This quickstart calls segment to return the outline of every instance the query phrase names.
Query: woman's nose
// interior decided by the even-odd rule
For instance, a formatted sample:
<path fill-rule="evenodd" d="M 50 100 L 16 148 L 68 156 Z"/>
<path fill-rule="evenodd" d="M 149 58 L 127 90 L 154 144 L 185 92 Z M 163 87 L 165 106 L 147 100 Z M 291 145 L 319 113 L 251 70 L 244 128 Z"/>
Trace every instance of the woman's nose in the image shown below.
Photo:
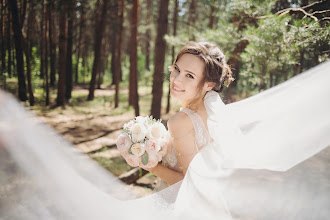
<path fill-rule="evenodd" d="M 180 74 L 174 73 L 173 76 L 173 82 L 176 82 L 178 85 L 180 83 L 181 85 L 182 81 L 182 76 L 181 78 L 182 74 Z"/>

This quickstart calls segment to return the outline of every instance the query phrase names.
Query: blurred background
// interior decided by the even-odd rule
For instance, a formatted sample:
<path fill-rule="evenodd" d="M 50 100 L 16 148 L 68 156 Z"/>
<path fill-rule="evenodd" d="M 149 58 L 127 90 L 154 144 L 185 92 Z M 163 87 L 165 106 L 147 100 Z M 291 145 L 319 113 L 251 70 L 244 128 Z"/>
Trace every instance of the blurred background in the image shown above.
<path fill-rule="evenodd" d="M 274 86 L 330 58 L 330 40 L 330 1 L 294 0 L 153 0 L 0 0 L 0 88 L 11 93 L 44 122 L 48 123 L 81 151 L 87 154 L 111 172 L 142 194 L 150 194 L 158 178 L 139 169 L 131 169 L 120 156 L 115 146 L 116 139 L 120 132 L 123 124 L 137 115 L 152 115 L 156 118 L 161 118 L 165 121 L 179 109 L 180 104 L 169 97 L 168 69 L 181 47 L 189 41 L 208 41 L 216 43 L 225 53 L 228 64 L 232 67 L 236 80 L 221 95 L 226 103 L 243 99 Z"/>

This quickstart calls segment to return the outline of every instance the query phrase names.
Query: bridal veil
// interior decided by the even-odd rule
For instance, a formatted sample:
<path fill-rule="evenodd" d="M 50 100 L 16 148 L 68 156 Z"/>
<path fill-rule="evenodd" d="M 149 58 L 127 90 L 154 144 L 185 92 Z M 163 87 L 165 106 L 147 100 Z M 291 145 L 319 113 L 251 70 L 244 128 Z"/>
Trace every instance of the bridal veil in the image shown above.
<path fill-rule="evenodd" d="M 328 61 L 277 86 L 244 100 L 232 104 L 224 105 L 216 93 L 210 92 L 205 96 L 205 104 L 208 114 L 208 129 L 213 141 L 196 155 L 189 167 L 184 180 L 153 195 L 136 199 L 127 187 L 85 155 L 79 152 L 45 124 L 41 123 L 10 96 L 0 90 L 0 219 L 133 219 L 171 219 L 185 217 L 193 219 L 327 219 L 330 214 L 330 147 L 330 62 Z"/>

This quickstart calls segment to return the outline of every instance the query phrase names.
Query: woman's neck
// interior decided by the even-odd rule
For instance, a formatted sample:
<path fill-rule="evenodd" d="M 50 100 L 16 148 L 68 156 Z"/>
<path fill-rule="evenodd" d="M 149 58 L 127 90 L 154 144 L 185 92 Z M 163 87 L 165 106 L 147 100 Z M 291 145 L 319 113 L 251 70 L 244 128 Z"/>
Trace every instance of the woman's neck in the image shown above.
<path fill-rule="evenodd" d="M 203 98 L 201 98 L 197 101 L 193 102 L 194 103 L 188 102 L 182 103 L 182 108 L 180 109 L 190 109 L 196 112 L 199 111 L 199 110 L 204 108 L 204 105 Z"/>
<path fill-rule="evenodd" d="M 198 98 L 198 100 L 193 101 L 189 100 L 181 103 L 182 104 L 182 108 L 180 109 L 184 109 L 188 108 L 195 111 L 196 113 L 199 109 L 203 109 L 205 108 L 204 105 L 204 98 L 206 94 L 205 92 L 205 94 Z"/>

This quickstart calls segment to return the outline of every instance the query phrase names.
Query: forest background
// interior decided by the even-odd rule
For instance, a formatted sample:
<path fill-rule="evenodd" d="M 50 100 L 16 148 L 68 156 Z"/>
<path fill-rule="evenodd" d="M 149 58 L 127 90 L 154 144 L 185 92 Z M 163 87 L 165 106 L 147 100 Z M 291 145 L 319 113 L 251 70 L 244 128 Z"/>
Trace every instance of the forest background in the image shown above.
<path fill-rule="evenodd" d="M 122 125 L 136 115 L 152 115 L 165 121 L 177 110 L 179 103 L 169 97 L 168 70 L 180 48 L 190 40 L 215 42 L 223 50 L 236 78 L 230 87 L 224 89 L 222 96 L 226 103 L 233 102 L 253 95 L 276 85 L 316 65 L 329 59 L 330 51 L 329 41 L 330 1 L 296 0 L 129 0 L 0 0 L 0 87 L 13 94 L 28 108 L 52 126 L 67 139 L 127 183 L 153 189 L 156 179 L 150 175 L 148 180 L 141 181 L 144 171 L 136 169 L 132 170 L 122 159 L 115 148 L 116 136 L 120 133 Z"/>

